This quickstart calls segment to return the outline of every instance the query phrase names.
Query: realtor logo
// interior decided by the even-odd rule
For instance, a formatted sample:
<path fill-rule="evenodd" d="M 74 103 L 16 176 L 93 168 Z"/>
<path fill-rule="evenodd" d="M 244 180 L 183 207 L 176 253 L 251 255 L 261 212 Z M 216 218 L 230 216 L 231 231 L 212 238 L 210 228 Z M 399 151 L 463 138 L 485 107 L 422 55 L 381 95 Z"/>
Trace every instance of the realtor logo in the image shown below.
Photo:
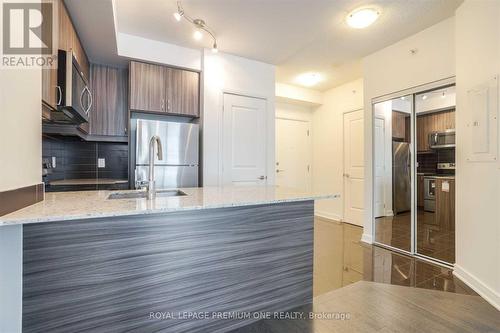
<path fill-rule="evenodd" d="M 52 3 L 3 3 L 3 54 L 30 55 L 38 54 L 39 55 L 47 55 L 52 54 L 53 25 L 52 14 L 53 16 Z"/>
<path fill-rule="evenodd" d="M 0 0 L 2 4 L 2 14 L 1 21 L 2 34 L 1 61 L 0 68 L 16 68 L 20 69 L 41 68 L 57 68 L 57 33 L 56 25 L 54 21 L 57 17 L 56 9 L 51 0 L 26 0 L 23 2 L 17 2 L 10 0 Z"/>

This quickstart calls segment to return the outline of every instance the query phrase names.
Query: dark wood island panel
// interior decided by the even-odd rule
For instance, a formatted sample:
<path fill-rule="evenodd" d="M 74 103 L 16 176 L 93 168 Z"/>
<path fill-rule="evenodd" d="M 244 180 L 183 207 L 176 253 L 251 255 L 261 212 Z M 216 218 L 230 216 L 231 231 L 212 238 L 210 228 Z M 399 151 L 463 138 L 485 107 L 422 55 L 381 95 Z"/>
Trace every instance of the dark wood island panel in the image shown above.
<path fill-rule="evenodd" d="M 142 332 L 191 332 L 226 331 L 253 322 L 253 317 L 242 320 L 198 319 L 179 319 L 178 312 L 224 312 L 281 311 L 312 302 L 313 224 L 314 201 L 200 210 L 182 211 L 172 213 L 44 223 L 24 225 L 23 292 L 23 332 L 73 332 L 82 331 L 105 332 L 133 331 Z M 177 319 L 151 319 L 151 313 L 172 313 Z"/>

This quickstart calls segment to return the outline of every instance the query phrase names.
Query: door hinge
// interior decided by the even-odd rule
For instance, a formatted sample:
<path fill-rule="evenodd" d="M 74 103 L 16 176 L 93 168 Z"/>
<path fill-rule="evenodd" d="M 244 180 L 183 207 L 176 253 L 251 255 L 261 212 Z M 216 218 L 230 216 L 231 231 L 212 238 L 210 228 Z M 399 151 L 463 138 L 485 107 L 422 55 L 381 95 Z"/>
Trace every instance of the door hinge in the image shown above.
<path fill-rule="evenodd" d="M 310 172 L 310 165 L 307 165 L 307 171 Z"/>
<path fill-rule="evenodd" d="M 311 135 L 310 134 L 310 131 L 308 129 L 307 131 L 307 136 Z"/>

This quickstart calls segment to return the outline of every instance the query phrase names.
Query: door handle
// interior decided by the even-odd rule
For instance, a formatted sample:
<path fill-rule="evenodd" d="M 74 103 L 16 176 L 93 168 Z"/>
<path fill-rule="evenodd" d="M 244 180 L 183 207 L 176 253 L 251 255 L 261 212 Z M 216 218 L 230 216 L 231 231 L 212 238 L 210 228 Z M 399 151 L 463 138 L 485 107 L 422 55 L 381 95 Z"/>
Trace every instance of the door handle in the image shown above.
<path fill-rule="evenodd" d="M 350 175 L 346 173 L 345 173 L 342 175 L 346 178 L 350 178 Z"/>
<path fill-rule="evenodd" d="M 276 173 L 284 172 L 286 170 L 280 169 L 276 169 Z"/>
<path fill-rule="evenodd" d="M 265 176 L 261 176 L 257 178 L 260 180 L 264 180 L 268 178 Z"/>

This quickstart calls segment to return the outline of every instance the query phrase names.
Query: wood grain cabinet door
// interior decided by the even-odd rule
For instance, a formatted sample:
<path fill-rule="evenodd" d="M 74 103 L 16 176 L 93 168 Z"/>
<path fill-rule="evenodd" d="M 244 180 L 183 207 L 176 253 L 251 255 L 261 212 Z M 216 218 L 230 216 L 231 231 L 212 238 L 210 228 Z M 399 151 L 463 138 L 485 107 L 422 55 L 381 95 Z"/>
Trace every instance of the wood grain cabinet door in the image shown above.
<path fill-rule="evenodd" d="M 417 178 L 417 206 L 419 207 L 423 207 L 424 205 L 424 176 L 420 175 L 418 175 Z"/>
<path fill-rule="evenodd" d="M 74 42 L 73 39 L 75 35 L 71 20 L 64 4 L 61 0 L 57 0 L 58 10 L 58 49 L 67 51 L 71 50 Z"/>
<path fill-rule="evenodd" d="M 166 112 L 165 103 L 165 98 L 166 68 L 161 66 L 132 61 L 130 64 L 129 76 L 130 74 L 130 109 L 140 111 Z"/>
<path fill-rule="evenodd" d="M 91 69 L 91 81 L 92 93 L 94 102 L 90 114 L 90 134 L 101 136 L 127 136 L 127 122 L 128 118 L 127 105 L 127 70 L 125 69 L 92 64 Z"/>
<path fill-rule="evenodd" d="M 436 179 L 436 216 L 437 222 L 439 226 L 441 231 L 450 231 L 455 230 L 455 181 L 450 179 L 451 180 L 443 179 Z"/>
<path fill-rule="evenodd" d="M 183 115 L 195 117 L 199 117 L 199 73 L 190 71 L 171 68 L 166 68 L 166 93 L 167 99 L 166 112 L 174 114 Z"/>

